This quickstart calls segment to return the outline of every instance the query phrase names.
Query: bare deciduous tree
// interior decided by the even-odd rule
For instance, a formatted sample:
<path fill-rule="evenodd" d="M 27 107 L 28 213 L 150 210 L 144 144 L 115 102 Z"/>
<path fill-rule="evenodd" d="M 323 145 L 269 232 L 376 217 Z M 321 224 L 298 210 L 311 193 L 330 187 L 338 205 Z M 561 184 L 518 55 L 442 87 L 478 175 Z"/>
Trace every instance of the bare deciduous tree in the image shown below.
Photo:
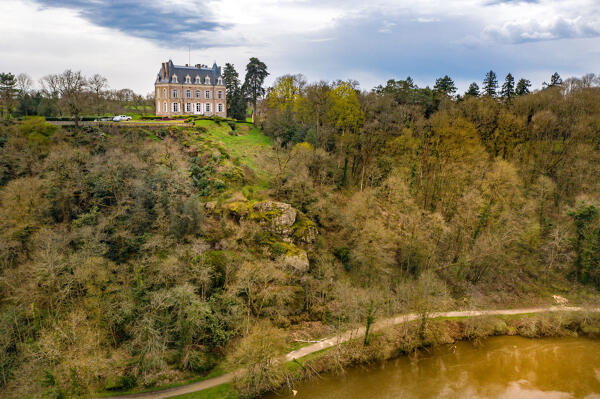
<path fill-rule="evenodd" d="M 49 75 L 43 78 L 43 86 L 50 94 L 58 96 L 60 106 L 74 117 L 75 125 L 79 125 L 79 116 L 85 108 L 87 92 L 89 85 L 87 80 L 80 71 L 74 72 L 68 69 L 60 74 Z"/>

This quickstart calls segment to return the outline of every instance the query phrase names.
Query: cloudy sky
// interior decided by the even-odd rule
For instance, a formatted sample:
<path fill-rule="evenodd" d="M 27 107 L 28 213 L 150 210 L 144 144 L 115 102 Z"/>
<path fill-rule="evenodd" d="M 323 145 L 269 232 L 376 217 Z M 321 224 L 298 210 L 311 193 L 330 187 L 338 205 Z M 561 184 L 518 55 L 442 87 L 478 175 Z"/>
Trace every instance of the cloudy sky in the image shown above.
<path fill-rule="evenodd" d="M 501 78 L 511 71 L 516 77 L 527 77 L 538 87 L 556 70 L 564 77 L 582 75 L 589 72 L 600 73 L 600 0 L 594 0 L 220 0 L 165 0 L 157 1 L 127 0 L 0 0 L 0 72 L 27 73 L 35 79 L 70 68 L 87 74 L 100 73 L 107 77 L 112 88 L 129 87 L 142 94 L 150 92 L 161 62 L 171 59 L 177 64 L 188 63 L 188 48 L 191 48 L 191 62 L 208 64 L 232 62 L 240 72 L 250 56 L 256 56 L 267 64 L 272 78 L 287 73 L 303 73 L 309 81 L 353 78 L 359 81 L 362 89 L 368 89 L 391 78 L 399 79 L 411 75 L 420 86 L 431 85 L 437 77 L 449 74 L 463 91 L 471 81 L 481 82 L 486 71 L 493 69 Z"/>

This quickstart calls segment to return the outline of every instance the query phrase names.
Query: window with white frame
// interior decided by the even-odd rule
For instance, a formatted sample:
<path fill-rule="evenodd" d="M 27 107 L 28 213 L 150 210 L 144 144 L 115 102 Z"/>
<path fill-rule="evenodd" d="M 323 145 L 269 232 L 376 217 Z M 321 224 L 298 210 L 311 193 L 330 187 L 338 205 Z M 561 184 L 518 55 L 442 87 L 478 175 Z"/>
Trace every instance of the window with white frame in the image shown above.
<path fill-rule="evenodd" d="M 218 85 L 222 85 L 223 83 L 222 82 L 222 78 L 219 77 L 218 80 Z"/>
<path fill-rule="evenodd" d="M 205 97 L 206 99 L 210 99 L 210 92 L 211 91 L 207 90 L 205 92 Z"/>
<path fill-rule="evenodd" d="M 164 102 L 163 105 L 163 112 L 166 113 L 168 112 L 168 107 L 167 102 Z"/>
<path fill-rule="evenodd" d="M 187 113 L 191 112 L 191 103 L 186 103 L 185 106 L 185 112 L 189 112 Z"/>
<path fill-rule="evenodd" d="M 157 98 L 156 107 L 157 112 L 160 112 L 160 102 Z"/>
<path fill-rule="evenodd" d="M 173 98 L 177 98 L 178 96 L 178 90 L 172 90 L 172 96 Z"/>
<path fill-rule="evenodd" d="M 176 75 L 173 75 L 172 78 L 173 83 L 178 83 L 178 80 Z"/>
<path fill-rule="evenodd" d="M 217 97 L 218 99 L 222 99 L 223 97 L 222 98 L 223 93 L 220 89 L 218 92 L 217 90 Z"/>
<path fill-rule="evenodd" d="M 205 112 L 210 112 L 211 110 L 211 105 L 210 103 L 206 103 L 205 106 Z"/>
<path fill-rule="evenodd" d="M 200 84 L 200 77 L 198 76 L 196 76 L 195 81 L 196 84 Z"/>
<path fill-rule="evenodd" d="M 187 89 L 189 90 L 186 90 L 186 98 L 191 98 L 191 90 Z"/>
<path fill-rule="evenodd" d="M 202 103 L 196 103 L 196 111 L 197 113 L 201 113 L 202 111 Z"/>
<path fill-rule="evenodd" d="M 200 90 L 196 90 L 195 95 L 196 98 L 201 98 L 201 92 Z"/>
<path fill-rule="evenodd" d="M 210 84 L 210 79 L 207 75 L 207 77 L 205 77 L 205 82 L 203 83 L 207 84 Z"/>
<path fill-rule="evenodd" d="M 223 104 L 219 103 L 218 106 L 218 112 L 223 112 Z"/>
<path fill-rule="evenodd" d="M 172 106 L 172 112 L 179 112 L 179 103 L 173 103 Z"/>
<path fill-rule="evenodd" d="M 167 89 L 165 88 L 163 88 L 163 97 L 166 98 L 167 98 Z"/>
<path fill-rule="evenodd" d="M 187 77 L 186 75 L 185 82 L 185 83 L 189 84 L 191 83 L 191 79 L 189 75 Z"/>

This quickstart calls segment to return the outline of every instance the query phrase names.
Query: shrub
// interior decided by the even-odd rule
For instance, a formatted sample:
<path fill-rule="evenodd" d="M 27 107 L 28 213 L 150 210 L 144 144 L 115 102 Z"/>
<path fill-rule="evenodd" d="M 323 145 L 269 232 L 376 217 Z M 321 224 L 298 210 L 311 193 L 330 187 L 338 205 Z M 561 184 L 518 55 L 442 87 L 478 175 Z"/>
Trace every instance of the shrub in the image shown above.
<path fill-rule="evenodd" d="M 31 141 L 40 143 L 43 142 L 47 142 L 49 138 L 58 128 L 57 126 L 47 123 L 45 117 L 28 117 L 22 122 L 19 127 L 19 131 L 22 135 L 26 137 Z"/>
<path fill-rule="evenodd" d="M 129 390 L 133 388 L 137 385 L 137 380 L 135 376 L 127 374 L 120 376 L 115 379 L 108 379 L 103 388 L 107 391 L 124 391 Z"/>

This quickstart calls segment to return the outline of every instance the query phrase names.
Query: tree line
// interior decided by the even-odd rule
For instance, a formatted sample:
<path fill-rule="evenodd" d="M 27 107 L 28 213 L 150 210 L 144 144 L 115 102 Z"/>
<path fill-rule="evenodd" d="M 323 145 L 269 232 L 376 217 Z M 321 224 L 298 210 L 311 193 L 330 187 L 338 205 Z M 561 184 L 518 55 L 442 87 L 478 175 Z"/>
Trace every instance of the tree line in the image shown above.
<path fill-rule="evenodd" d="M 555 73 L 540 91 L 530 92 L 530 83 L 523 78 L 515 85 L 513 76 L 509 74 L 499 92 L 495 72 L 486 73 L 482 91 L 454 97 L 455 85 L 448 76 L 438 79 L 434 88 L 420 88 L 411 80 L 391 80 L 369 92 L 359 90 L 356 81 L 344 81 L 307 83 L 302 75 L 283 75 L 266 93 L 264 129 L 292 160 L 275 181 L 276 193 L 325 225 L 332 215 L 323 209 L 339 208 L 339 203 L 331 204 L 331 191 L 347 198 L 363 191 L 390 218 L 398 204 L 391 199 L 398 194 L 416 208 L 396 217 L 419 224 L 404 242 L 407 232 L 388 225 L 386 220 L 374 215 L 368 225 L 342 233 L 343 227 L 330 227 L 348 243 L 332 249 L 339 258 L 367 273 L 377 270 L 385 275 L 399 269 L 415 276 L 433 267 L 453 285 L 478 282 L 498 275 L 494 269 L 509 264 L 521 264 L 526 257 L 517 246 L 529 247 L 539 271 L 557 267 L 567 276 L 600 286 L 599 247 L 600 227 L 597 215 L 598 171 L 600 83 L 594 74 L 564 80 Z M 439 238 L 415 238 L 416 232 L 433 228 L 415 212 L 417 208 L 439 218 Z M 525 244 L 520 240 L 532 233 L 537 244 Z M 535 233 L 526 230 L 527 222 L 536 226 Z M 551 266 L 542 266 L 549 255 Z M 371 228 L 373 236 L 365 244 Z"/>
<path fill-rule="evenodd" d="M 45 75 L 39 82 L 40 89 L 34 88 L 33 81 L 27 74 L 0 73 L 0 116 L 7 120 L 11 118 L 36 115 L 47 117 L 72 117 L 77 123 L 82 115 L 89 115 L 102 116 L 108 114 L 120 113 L 134 110 L 138 113 L 154 113 L 154 98 L 152 93 L 145 96 L 137 94 L 132 89 L 109 89 L 108 79 L 98 73 L 88 77 L 79 72 L 68 69 L 61 73 Z"/>

